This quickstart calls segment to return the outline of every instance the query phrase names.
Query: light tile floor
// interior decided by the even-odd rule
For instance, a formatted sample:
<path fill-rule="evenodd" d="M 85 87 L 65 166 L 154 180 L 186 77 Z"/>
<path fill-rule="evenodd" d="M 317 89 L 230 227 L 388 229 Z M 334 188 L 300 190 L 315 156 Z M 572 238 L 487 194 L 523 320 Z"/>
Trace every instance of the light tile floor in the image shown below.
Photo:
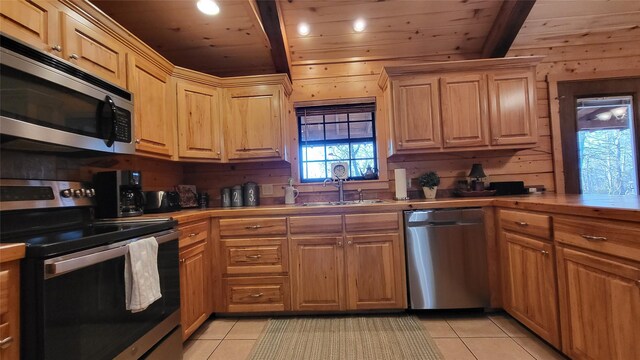
<path fill-rule="evenodd" d="M 534 335 L 508 315 L 500 313 L 488 315 L 476 314 L 453 315 L 436 313 L 418 314 L 420 320 L 439 348 L 446 360 L 485 360 L 556 360 L 565 359 L 560 353 Z M 184 344 L 184 360 L 243 360 L 247 358 L 255 342 L 267 322 L 267 318 L 246 318 L 240 319 L 221 318 L 208 321 Z"/>

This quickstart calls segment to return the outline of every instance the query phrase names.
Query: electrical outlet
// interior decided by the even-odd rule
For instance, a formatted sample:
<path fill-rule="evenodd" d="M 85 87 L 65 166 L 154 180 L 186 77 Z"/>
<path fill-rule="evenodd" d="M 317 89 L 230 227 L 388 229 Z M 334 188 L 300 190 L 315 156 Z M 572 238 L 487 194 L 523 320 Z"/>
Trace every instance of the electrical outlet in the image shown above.
<path fill-rule="evenodd" d="M 262 184 L 261 187 L 261 193 L 264 195 L 273 195 L 273 184 Z"/>
<path fill-rule="evenodd" d="M 407 188 L 411 188 L 412 186 L 412 179 L 410 178 L 405 179 L 407 180 Z"/>

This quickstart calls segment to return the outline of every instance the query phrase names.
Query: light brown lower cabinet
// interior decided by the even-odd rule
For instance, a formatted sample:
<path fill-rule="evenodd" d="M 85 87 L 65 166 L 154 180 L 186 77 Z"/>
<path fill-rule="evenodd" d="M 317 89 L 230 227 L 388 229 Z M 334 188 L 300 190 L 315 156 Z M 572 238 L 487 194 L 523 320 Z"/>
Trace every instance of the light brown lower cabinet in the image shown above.
<path fill-rule="evenodd" d="M 505 310 L 544 339 L 560 349 L 560 335 L 559 331 L 556 280 L 554 268 L 553 251 L 552 243 L 505 231 L 502 235 L 504 244 L 504 275 L 505 285 L 504 304 Z"/>
<path fill-rule="evenodd" d="M 181 321 L 184 341 L 207 319 L 211 312 L 211 299 L 210 292 L 211 282 L 210 273 L 211 263 L 209 231 L 210 223 L 208 219 L 179 225 L 181 233 L 179 240 L 179 267 L 180 279 Z"/>
<path fill-rule="evenodd" d="M 20 357 L 20 260 L 14 260 L 12 261 L 0 262 L 0 340 L 1 344 L 0 349 L 0 359 L 5 360 L 18 360 Z"/>
<path fill-rule="evenodd" d="M 206 261 L 205 260 L 205 244 L 203 243 L 180 252 L 180 273 L 181 305 L 181 322 L 183 330 L 183 340 L 186 340 L 208 317 L 206 302 L 206 292 L 207 286 L 205 278 Z"/>
<path fill-rule="evenodd" d="M 285 276 L 259 276 L 255 277 L 243 277 L 227 278 L 223 279 L 224 292 L 226 296 L 225 302 L 227 311 L 232 312 L 260 312 L 283 311 L 290 309 L 289 279 Z"/>
<path fill-rule="evenodd" d="M 397 309 L 404 308 L 404 289 L 402 269 L 400 237 L 397 233 L 318 237 L 293 237 L 291 243 L 293 249 L 291 274 L 294 310 L 326 311 L 366 309 Z"/>
<path fill-rule="evenodd" d="M 573 359 L 604 359 L 613 360 L 640 359 L 640 343 L 638 339 L 640 328 L 640 264 L 633 262 L 624 263 L 607 257 L 557 246 L 557 258 L 558 268 L 561 318 L 563 341 L 562 351 Z"/>

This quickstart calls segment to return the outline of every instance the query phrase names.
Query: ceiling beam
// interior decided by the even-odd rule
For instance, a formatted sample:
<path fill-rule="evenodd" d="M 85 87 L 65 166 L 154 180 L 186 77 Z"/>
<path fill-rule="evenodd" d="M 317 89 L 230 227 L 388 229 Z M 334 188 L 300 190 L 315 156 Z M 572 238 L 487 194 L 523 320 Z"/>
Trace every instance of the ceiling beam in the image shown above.
<path fill-rule="evenodd" d="M 495 58 L 504 57 L 507 53 L 525 21 L 536 1 L 537 0 L 505 0 L 501 6 L 496 18 L 488 35 L 483 46 L 482 53 L 482 58 Z"/>
<path fill-rule="evenodd" d="M 275 68 L 277 73 L 287 73 L 291 78 L 291 61 L 288 49 L 288 43 L 284 27 L 284 22 L 282 18 L 282 13 L 279 4 L 277 0 L 261 0 L 254 2 L 256 3 L 263 27 L 269 39 L 271 53 Z"/>

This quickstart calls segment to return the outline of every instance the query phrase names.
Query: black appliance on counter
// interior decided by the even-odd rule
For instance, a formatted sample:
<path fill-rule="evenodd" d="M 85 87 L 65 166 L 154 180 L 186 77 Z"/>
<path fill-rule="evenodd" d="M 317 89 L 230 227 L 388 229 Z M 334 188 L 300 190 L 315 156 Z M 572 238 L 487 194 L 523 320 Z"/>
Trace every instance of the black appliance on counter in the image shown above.
<path fill-rule="evenodd" d="M 79 182 L 32 180 L 0 180 L 0 238 L 3 243 L 15 242 L 26 243 L 26 256 L 21 265 L 21 359 L 31 360 L 54 359 L 182 359 L 182 347 L 179 306 L 180 302 L 178 240 L 177 222 L 171 219 L 134 219 L 94 220 L 91 214 L 95 206 L 94 192 L 97 196 L 101 191 Z M 132 313 L 125 309 L 124 265 L 128 244 L 152 235 L 159 244 L 157 259 L 162 297 L 142 312 Z"/>
<path fill-rule="evenodd" d="M 144 193 L 146 201 L 144 207 L 144 213 L 160 213 L 176 211 L 181 210 L 179 193 L 174 191 L 148 191 Z"/>
<path fill-rule="evenodd" d="M 95 174 L 93 179 L 96 192 L 97 207 L 96 212 L 96 217 L 101 218 L 114 218 L 138 216 L 143 214 L 145 202 L 145 195 L 142 189 L 142 177 L 140 171 L 124 170 L 115 170 L 111 171 L 99 172 Z"/>
<path fill-rule="evenodd" d="M 491 182 L 489 188 L 491 190 L 496 190 L 495 196 L 512 195 L 517 195 L 528 194 L 528 190 L 525 187 L 523 181 L 507 181 L 503 182 Z"/>

